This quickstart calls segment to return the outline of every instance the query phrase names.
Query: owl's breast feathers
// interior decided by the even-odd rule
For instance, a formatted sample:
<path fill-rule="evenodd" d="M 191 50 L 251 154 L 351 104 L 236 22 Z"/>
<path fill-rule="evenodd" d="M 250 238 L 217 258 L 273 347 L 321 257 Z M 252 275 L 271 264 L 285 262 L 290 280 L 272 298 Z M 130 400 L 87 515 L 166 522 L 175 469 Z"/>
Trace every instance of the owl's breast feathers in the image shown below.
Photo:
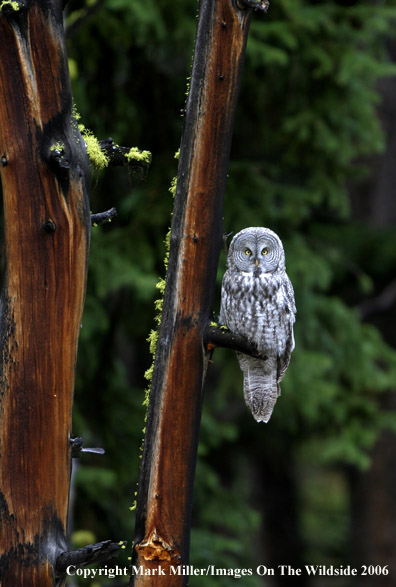
<path fill-rule="evenodd" d="M 259 351 L 280 357 L 291 352 L 294 345 L 293 328 L 295 310 L 294 299 L 291 282 L 285 273 L 277 274 L 260 273 L 257 277 L 252 273 L 233 271 L 228 270 L 224 275 L 223 284 L 222 303 L 220 315 L 220 322 L 237 334 L 245 336 L 257 345 Z"/>

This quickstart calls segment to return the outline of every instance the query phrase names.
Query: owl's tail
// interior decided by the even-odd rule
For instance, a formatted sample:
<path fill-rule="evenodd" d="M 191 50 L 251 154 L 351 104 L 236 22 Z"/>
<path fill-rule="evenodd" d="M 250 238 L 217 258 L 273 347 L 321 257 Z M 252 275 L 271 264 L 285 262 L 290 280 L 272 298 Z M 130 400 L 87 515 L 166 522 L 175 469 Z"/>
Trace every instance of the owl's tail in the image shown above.
<path fill-rule="evenodd" d="M 243 385 L 245 402 L 250 409 L 254 417 L 257 422 L 268 422 L 272 414 L 276 401 L 280 394 L 280 387 L 277 381 L 277 373 L 276 360 L 270 357 L 265 361 L 253 358 L 237 353 L 240 365 L 244 378 Z"/>

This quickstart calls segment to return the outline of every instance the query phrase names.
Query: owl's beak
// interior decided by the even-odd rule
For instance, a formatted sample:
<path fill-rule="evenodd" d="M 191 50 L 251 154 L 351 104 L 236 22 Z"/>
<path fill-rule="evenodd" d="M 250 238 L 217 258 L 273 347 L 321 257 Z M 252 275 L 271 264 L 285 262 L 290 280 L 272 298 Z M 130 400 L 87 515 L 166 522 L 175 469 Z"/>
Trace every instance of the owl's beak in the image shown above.
<path fill-rule="evenodd" d="M 259 262 L 257 258 L 255 261 L 255 266 L 258 267 Z"/>

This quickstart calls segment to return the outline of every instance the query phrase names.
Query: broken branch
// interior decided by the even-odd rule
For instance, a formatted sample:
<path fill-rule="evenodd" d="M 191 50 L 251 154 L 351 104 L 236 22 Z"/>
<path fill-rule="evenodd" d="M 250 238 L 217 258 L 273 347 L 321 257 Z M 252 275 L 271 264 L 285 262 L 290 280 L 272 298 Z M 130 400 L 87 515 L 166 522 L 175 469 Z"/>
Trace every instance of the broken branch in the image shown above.
<path fill-rule="evenodd" d="M 91 225 L 94 226 L 106 223 L 111 222 L 113 218 L 117 216 L 117 211 L 115 207 L 112 207 L 112 208 L 104 212 L 93 214 L 91 214 Z"/>
<path fill-rule="evenodd" d="M 81 437 L 78 437 L 70 439 L 71 449 L 71 454 L 72 458 L 79 458 L 80 454 L 82 453 L 105 454 L 105 450 L 99 447 L 95 447 L 87 448 L 83 447 L 83 440 Z"/>
<path fill-rule="evenodd" d="M 146 151 L 135 148 L 124 147 L 116 144 L 113 139 L 111 137 L 99 141 L 100 148 L 109 160 L 109 165 L 116 166 L 140 167 L 143 170 L 147 171 L 151 161 L 151 155 L 149 151 Z"/>
<path fill-rule="evenodd" d="M 77 567 L 79 567 L 97 562 L 101 562 L 110 558 L 118 554 L 119 550 L 126 546 L 126 541 L 115 542 L 111 542 L 111 540 L 107 540 L 102 542 L 88 545 L 76 550 L 63 552 L 57 557 L 56 564 L 56 573 L 58 577 L 66 574 L 67 568 L 71 565 Z"/>

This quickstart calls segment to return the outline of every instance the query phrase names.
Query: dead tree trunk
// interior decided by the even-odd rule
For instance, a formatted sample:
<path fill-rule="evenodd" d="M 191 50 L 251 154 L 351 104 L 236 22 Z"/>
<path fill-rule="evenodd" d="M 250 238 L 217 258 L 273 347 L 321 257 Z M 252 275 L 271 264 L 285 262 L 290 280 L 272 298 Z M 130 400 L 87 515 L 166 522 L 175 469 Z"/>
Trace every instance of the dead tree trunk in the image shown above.
<path fill-rule="evenodd" d="M 87 196 L 89 173 L 85 148 L 72 117 L 72 101 L 63 31 L 63 0 L 18 0 L 0 3 L 0 154 L 4 207 L 6 266 L 1 305 L 0 398 L 0 582 L 2 586 L 51 587 L 55 582 L 55 562 L 58 555 L 67 549 L 66 524 L 69 488 L 71 415 L 77 342 L 84 300 L 90 228 L 90 217 Z"/>
<path fill-rule="evenodd" d="M 173 569 L 188 562 L 192 494 L 201 411 L 203 383 L 208 362 L 205 334 L 210 321 L 222 235 L 223 203 L 235 109 L 251 11 L 232 0 L 201 0 L 194 59 L 181 148 L 172 225 L 169 259 L 163 310 L 157 345 L 137 505 L 136 533 L 131 582 L 140 587 L 152 585 L 153 575 L 157 586 L 183 586 L 189 577 L 173 573 Z M 265 5 L 254 3 L 255 8 L 264 9 Z M 158 575 L 159 566 L 163 574 Z"/>

